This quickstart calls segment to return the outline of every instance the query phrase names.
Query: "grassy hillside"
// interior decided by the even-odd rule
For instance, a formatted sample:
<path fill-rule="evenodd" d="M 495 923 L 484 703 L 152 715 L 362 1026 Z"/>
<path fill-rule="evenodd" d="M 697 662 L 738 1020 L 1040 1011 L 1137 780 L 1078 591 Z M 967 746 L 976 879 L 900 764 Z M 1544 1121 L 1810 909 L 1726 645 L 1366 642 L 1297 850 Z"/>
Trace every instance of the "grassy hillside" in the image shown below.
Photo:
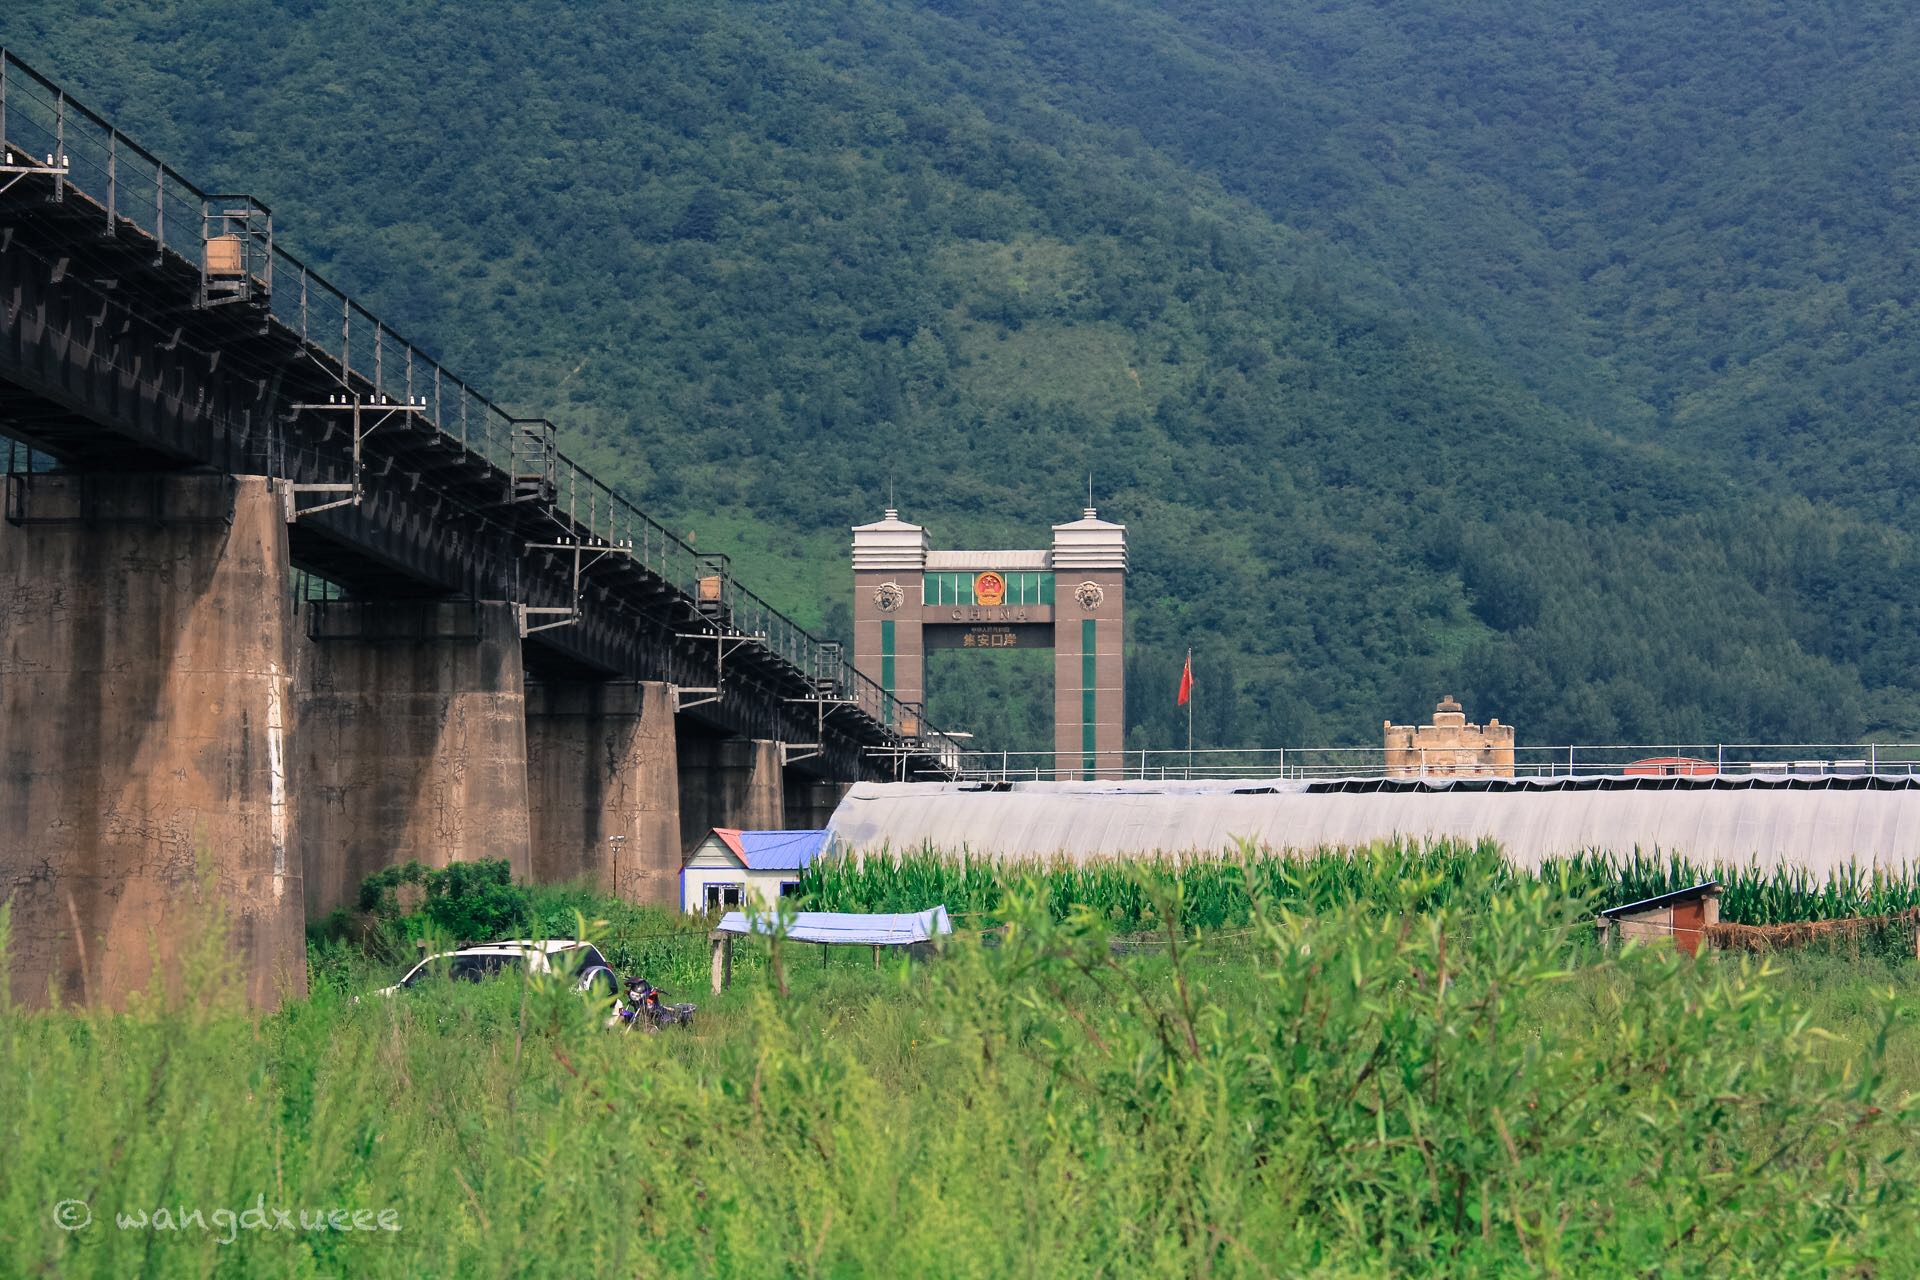
<path fill-rule="evenodd" d="M 996 48 L 1045 71 L 1052 99 L 1079 114 L 1131 130 L 1289 225 L 1325 238 L 1330 271 L 1381 305 L 1446 324 L 1570 409 L 1732 464 L 1755 481 L 1845 503 L 1914 527 L 1904 495 L 1920 477 L 1911 353 L 1920 330 L 1912 246 L 1920 229 L 1920 141 L 1911 128 L 1910 69 L 1920 57 L 1920 27 L 1910 6 L 1883 1 L 1820 7 L 1667 0 L 1521 0 L 1471 8 L 1430 3 L 1308 5 L 1179 0 L 1166 6 L 1064 3 L 1005 7 L 989 29 Z M 1160 75 L 1136 74 L 1149 56 Z"/>
<path fill-rule="evenodd" d="M 1638 22 L 1523 0 L 1471 21 L 1440 6 L 1047 4 L 497 5 L 475 10 L 343 0 L 277 4 L 242 22 L 221 5 L 22 2 L 0 19 L 0 37 L 206 183 L 258 193 L 305 255 L 505 402 L 561 421 L 571 445 L 703 546 L 742 548 L 745 575 L 803 618 L 846 628 L 845 526 L 876 514 L 890 486 L 943 545 L 1024 544 L 1076 512 L 1091 469 L 1106 513 L 1132 526 L 1135 554 L 1132 743 L 1171 746 L 1184 731 L 1170 701 L 1182 650 L 1195 646 L 1203 742 L 1372 740 L 1381 718 L 1416 716 L 1445 689 L 1543 739 L 1839 738 L 1920 731 L 1912 533 L 1901 504 L 1903 294 L 1885 252 L 1904 224 L 1859 208 L 1901 133 L 1878 109 L 1836 117 L 1843 103 L 1879 100 L 1914 24 L 1891 9 L 1828 33 L 1786 17 L 1743 20 L 1662 6 Z M 1031 662 L 939 664 L 932 716 L 980 730 L 982 746 L 1040 746 Z M 1749 84 L 1794 44 L 1794 113 L 1757 100 Z M 1775 144 L 1740 146 L 1764 122 Z"/>

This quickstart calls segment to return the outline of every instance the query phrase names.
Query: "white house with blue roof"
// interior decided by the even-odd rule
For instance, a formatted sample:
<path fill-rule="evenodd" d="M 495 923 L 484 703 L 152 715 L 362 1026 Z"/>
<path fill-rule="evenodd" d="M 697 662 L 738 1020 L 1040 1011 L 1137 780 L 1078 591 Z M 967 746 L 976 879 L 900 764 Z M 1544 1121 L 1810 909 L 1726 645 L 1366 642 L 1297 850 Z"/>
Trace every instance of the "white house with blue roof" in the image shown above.
<path fill-rule="evenodd" d="M 716 828 L 686 857 L 681 874 L 681 903 L 686 914 L 772 906 L 797 886 L 800 872 L 826 849 L 831 834 L 825 830 L 793 831 L 756 831 Z"/>

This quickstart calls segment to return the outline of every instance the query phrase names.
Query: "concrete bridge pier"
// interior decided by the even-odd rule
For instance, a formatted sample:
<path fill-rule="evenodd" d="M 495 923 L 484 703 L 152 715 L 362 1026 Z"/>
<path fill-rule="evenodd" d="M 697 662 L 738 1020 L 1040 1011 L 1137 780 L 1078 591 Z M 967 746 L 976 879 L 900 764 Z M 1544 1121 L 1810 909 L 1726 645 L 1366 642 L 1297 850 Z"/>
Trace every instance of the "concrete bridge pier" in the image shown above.
<path fill-rule="evenodd" d="M 517 882 L 532 877 L 526 704 L 520 634 L 512 606 L 501 602 L 406 600 L 390 602 L 327 601 L 307 605 L 311 645 L 299 694 L 298 782 L 302 792 L 300 845 L 306 865 L 307 910 L 314 918 L 355 901 L 363 878 L 389 865 L 415 860 L 434 868 L 456 861 L 507 859 Z"/>
<path fill-rule="evenodd" d="M 584 880 L 629 901 L 676 906 L 682 850 L 674 690 L 662 682 L 540 682 L 527 687 L 526 726 L 532 874 L 542 884 Z"/>
<path fill-rule="evenodd" d="M 822 779 L 789 769 L 785 782 L 784 814 L 790 827 L 799 830 L 823 829 L 852 784 Z"/>
<path fill-rule="evenodd" d="M 678 767 L 682 852 L 690 851 L 714 826 L 754 830 L 777 830 L 786 827 L 781 744 L 773 740 L 698 736 L 682 732 L 679 741 Z"/>
<path fill-rule="evenodd" d="M 58 1001 L 119 1006 L 157 976 L 177 994 L 187 955 L 204 939 L 215 914 L 225 918 L 231 952 L 253 1004 L 265 1008 L 306 991 L 302 867 L 291 841 L 299 802 L 288 776 L 293 723 L 291 594 L 282 503 L 272 481 L 258 476 L 44 474 L 9 477 L 0 538 L 0 896 L 12 899 L 11 992 L 25 1006 Z"/>

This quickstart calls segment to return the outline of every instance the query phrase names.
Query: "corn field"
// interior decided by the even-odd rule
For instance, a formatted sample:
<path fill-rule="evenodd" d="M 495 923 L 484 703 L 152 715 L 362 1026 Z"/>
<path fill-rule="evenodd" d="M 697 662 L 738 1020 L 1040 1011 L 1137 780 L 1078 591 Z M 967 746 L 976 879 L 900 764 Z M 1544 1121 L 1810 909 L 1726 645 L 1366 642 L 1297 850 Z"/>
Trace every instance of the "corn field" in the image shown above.
<path fill-rule="evenodd" d="M 1356 902 L 1372 902 L 1411 912 L 1474 906 L 1525 884 L 1543 883 L 1598 910 L 1714 879 L 1725 886 L 1719 909 L 1724 922 L 1759 925 L 1890 914 L 1920 906 L 1920 875 L 1846 867 L 1824 881 L 1796 867 L 1702 866 L 1673 855 L 1592 851 L 1548 863 L 1535 873 L 1511 865 L 1494 842 L 1403 841 L 1352 848 L 1325 848 L 1306 855 L 1249 849 L 1219 860 L 1167 856 L 1092 862 L 996 859 L 926 850 L 906 855 L 821 860 L 802 873 L 799 905 L 806 909 L 852 911 L 915 911 L 943 902 L 953 915 L 988 924 L 999 918 L 1011 887 L 1042 893 L 1059 919 L 1076 906 L 1091 907 L 1119 932 L 1164 929 L 1163 908 L 1176 910 L 1180 926 L 1189 930 L 1243 926 L 1252 919 L 1251 885 L 1265 902 L 1314 915 Z"/>
<path fill-rule="evenodd" d="M 1596 853 L 1568 860 L 1578 878 L 1598 886 L 1617 886 L 1620 902 L 1632 901 L 1713 879 L 1725 886 L 1720 902 L 1721 919 L 1733 923 L 1765 925 L 1860 916 L 1890 915 L 1920 905 L 1920 869 L 1908 868 L 1898 875 L 1850 864 L 1823 880 L 1801 867 L 1712 866 L 1706 869 L 1676 857 L 1647 856 L 1637 852 L 1625 858 Z"/>

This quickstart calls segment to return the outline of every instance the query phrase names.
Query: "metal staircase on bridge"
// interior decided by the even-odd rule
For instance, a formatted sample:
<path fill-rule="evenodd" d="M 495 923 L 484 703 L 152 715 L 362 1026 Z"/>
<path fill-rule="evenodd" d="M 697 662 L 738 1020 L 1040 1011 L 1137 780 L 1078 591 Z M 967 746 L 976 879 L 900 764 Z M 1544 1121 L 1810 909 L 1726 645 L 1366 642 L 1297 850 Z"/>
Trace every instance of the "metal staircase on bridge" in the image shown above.
<path fill-rule="evenodd" d="M 554 502 L 558 487 L 558 454 L 555 445 L 556 430 L 553 424 L 543 419 L 517 419 L 512 421 L 511 460 L 508 470 L 508 501 L 514 503 L 532 502 L 547 504 Z"/>

